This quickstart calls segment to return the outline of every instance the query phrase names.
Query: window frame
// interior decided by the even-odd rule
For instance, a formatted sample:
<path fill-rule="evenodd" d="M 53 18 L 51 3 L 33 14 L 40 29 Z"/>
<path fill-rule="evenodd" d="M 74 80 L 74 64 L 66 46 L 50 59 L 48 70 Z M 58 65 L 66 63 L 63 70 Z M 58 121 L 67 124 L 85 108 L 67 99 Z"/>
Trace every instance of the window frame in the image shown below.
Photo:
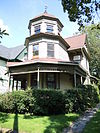
<path fill-rule="evenodd" d="M 36 25 L 35 27 L 34 25 L 34 33 L 36 34 L 40 33 L 41 30 L 41 26 L 40 25 Z"/>
<path fill-rule="evenodd" d="M 74 55 L 73 57 L 73 61 L 76 62 L 80 63 L 82 59 L 82 55 Z M 77 57 L 78 57 L 78 58 L 77 59 Z M 76 58 L 76 59 L 75 60 L 75 58 Z"/>
<path fill-rule="evenodd" d="M 37 43 L 33 44 L 33 56 L 33 57 L 38 56 L 39 56 L 39 47 L 39 43 Z M 34 50 L 34 46 L 38 46 L 38 50 Z M 37 52 L 38 54 L 34 54 L 35 53 Z M 37 48 L 36 47 L 36 49 L 37 49 Z"/>
<path fill-rule="evenodd" d="M 53 33 L 54 29 L 53 28 L 54 26 L 50 24 L 47 24 L 46 31 L 49 33 Z"/>
<path fill-rule="evenodd" d="M 53 58 L 55 55 L 54 51 L 56 51 L 54 49 L 54 44 L 52 43 L 47 43 L 47 57 L 49 57 Z M 53 52 L 53 55 L 51 57 L 50 53 Z M 53 48 L 50 48 L 50 44 L 51 46 L 52 44 Z"/>
<path fill-rule="evenodd" d="M 47 88 L 54 89 L 56 89 L 56 74 L 54 73 L 47 73 L 46 76 L 46 80 Z M 48 79 L 50 75 L 54 75 L 53 76 L 54 79 L 50 81 L 49 79 L 48 81 Z M 50 83 L 52 87 L 49 87 Z"/>

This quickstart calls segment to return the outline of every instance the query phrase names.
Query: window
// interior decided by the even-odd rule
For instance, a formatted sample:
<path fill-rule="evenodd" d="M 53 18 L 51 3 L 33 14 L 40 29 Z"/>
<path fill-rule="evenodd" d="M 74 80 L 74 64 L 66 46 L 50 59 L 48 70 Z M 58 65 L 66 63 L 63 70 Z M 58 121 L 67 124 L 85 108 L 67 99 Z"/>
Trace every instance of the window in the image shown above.
<path fill-rule="evenodd" d="M 47 25 L 47 32 L 53 33 L 51 32 L 53 32 L 53 26 L 51 25 Z"/>
<path fill-rule="evenodd" d="M 34 72 L 31 76 L 31 86 L 34 87 L 32 88 L 37 87 L 37 74 L 35 73 Z"/>
<path fill-rule="evenodd" d="M 39 54 L 39 44 L 34 44 L 33 47 L 33 56 L 38 56 Z"/>
<path fill-rule="evenodd" d="M 34 30 L 35 34 L 40 33 L 40 25 L 38 25 L 34 27 Z"/>
<path fill-rule="evenodd" d="M 73 60 L 76 62 L 80 63 L 81 59 L 81 55 L 75 55 L 77 56 L 73 56 Z"/>
<path fill-rule="evenodd" d="M 53 73 L 47 73 L 47 88 L 56 88 L 56 83 L 55 80 L 56 82 L 55 78 L 55 74 Z"/>
<path fill-rule="evenodd" d="M 50 57 L 54 57 L 54 44 L 49 44 L 48 42 L 47 47 L 47 56 Z"/>

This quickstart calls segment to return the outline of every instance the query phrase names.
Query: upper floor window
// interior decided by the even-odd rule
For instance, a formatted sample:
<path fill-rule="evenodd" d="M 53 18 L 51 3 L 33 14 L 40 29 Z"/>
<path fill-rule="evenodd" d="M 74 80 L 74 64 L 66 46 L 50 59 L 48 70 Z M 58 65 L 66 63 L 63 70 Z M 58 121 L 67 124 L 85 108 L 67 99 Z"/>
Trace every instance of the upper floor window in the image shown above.
<path fill-rule="evenodd" d="M 47 32 L 53 33 L 51 32 L 53 32 L 53 26 L 51 25 L 47 25 Z"/>
<path fill-rule="evenodd" d="M 34 30 L 35 34 L 40 33 L 40 25 L 38 25 L 34 27 Z"/>
<path fill-rule="evenodd" d="M 48 43 L 47 46 L 47 56 L 50 57 L 54 57 L 54 44 Z"/>
<path fill-rule="evenodd" d="M 38 56 L 39 54 L 39 44 L 34 44 L 33 47 L 33 56 Z"/>
<path fill-rule="evenodd" d="M 81 55 L 77 55 L 73 56 L 73 61 L 80 63 L 81 59 Z"/>

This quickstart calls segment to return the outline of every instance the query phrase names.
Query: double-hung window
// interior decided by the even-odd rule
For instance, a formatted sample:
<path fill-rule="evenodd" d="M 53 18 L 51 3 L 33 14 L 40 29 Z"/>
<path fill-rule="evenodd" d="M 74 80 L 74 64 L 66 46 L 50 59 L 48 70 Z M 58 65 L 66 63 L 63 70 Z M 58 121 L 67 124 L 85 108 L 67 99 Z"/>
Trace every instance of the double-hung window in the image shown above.
<path fill-rule="evenodd" d="M 34 30 L 35 34 L 40 33 L 40 25 L 38 25 L 34 27 Z"/>
<path fill-rule="evenodd" d="M 47 46 L 47 56 L 50 57 L 54 57 L 54 44 L 50 43 L 48 43 Z"/>
<path fill-rule="evenodd" d="M 73 57 L 73 61 L 80 63 L 81 59 L 81 55 L 76 55 Z"/>
<path fill-rule="evenodd" d="M 47 25 L 47 32 L 52 33 L 53 31 L 53 25 Z"/>
<path fill-rule="evenodd" d="M 34 44 L 33 47 L 33 56 L 38 56 L 39 54 L 39 44 Z"/>
<path fill-rule="evenodd" d="M 56 87 L 56 83 L 55 74 L 53 73 L 47 73 L 47 88 L 50 88 L 55 89 Z"/>

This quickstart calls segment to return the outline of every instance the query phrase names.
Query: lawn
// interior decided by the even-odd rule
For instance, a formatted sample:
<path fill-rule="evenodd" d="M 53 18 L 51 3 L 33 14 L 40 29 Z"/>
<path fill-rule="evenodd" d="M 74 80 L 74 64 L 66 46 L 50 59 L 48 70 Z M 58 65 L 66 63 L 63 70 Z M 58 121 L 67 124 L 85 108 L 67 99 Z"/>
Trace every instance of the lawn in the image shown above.
<path fill-rule="evenodd" d="M 83 133 L 100 133 L 100 109 L 91 120 L 86 126 Z"/>
<path fill-rule="evenodd" d="M 48 116 L 30 116 L 29 114 L 25 115 L 17 114 L 19 115 L 15 114 L 11 114 L 1 113 L 0 111 L 0 128 L 7 128 L 15 130 L 18 132 L 21 131 L 21 132 L 34 133 L 61 133 L 64 128 L 69 126 L 72 122 L 73 121 L 75 121 L 79 116 L 79 114 L 75 114 L 73 113 L 72 115 L 72 113 L 64 115 Z"/>

